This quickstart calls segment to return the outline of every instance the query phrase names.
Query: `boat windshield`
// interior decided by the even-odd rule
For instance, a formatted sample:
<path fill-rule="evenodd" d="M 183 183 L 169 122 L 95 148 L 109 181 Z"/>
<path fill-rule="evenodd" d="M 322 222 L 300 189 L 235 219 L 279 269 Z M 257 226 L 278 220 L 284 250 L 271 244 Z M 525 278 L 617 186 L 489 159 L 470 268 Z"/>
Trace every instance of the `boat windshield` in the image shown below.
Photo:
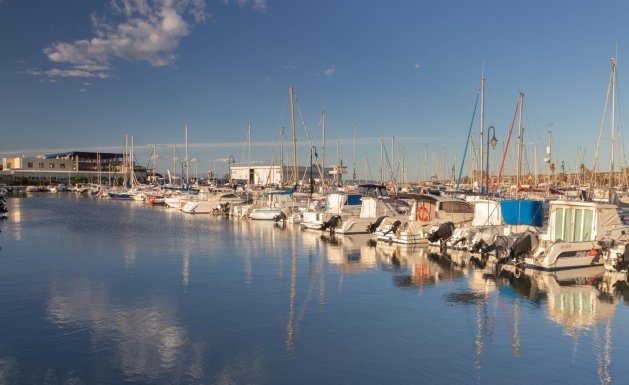
<path fill-rule="evenodd" d="M 388 196 L 387 190 L 384 186 L 372 185 L 359 185 L 356 192 L 364 196 L 375 197 L 384 197 Z"/>

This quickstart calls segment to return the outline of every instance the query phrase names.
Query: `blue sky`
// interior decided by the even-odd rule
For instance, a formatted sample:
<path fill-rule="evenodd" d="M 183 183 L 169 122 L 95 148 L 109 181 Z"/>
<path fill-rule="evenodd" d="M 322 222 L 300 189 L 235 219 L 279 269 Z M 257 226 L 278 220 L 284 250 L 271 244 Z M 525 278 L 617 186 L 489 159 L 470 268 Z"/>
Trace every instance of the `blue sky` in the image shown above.
<path fill-rule="evenodd" d="M 376 176 L 380 158 L 379 141 L 383 138 L 390 156 L 399 161 L 403 147 L 410 181 L 422 175 L 424 151 L 428 147 L 428 172 L 441 174 L 445 147 L 446 168 L 459 167 L 483 70 L 486 78 L 485 126 L 494 125 L 501 152 L 520 92 L 525 92 L 524 113 L 525 141 L 530 152 L 536 144 L 541 160 L 550 127 L 553 132 L 553 159 L 574 171 L 578 148 L 584 149 L 586 166 L 591 167 L 602 117 L 610 70 L 609 59 L 617 54 L 620 103 L 617 127 L 623 130 L 623 94 L 629 34 L 629 2 L 623 1 L 403 1 L 145 0 L 0 0 L 0 156 L 28 155 L 69 150 L 119 151 L 125 133 L 133 135 L 139 163 L 147 164 L 151 145 L 157 143 L 161 169 L 169 168 L 173 142 L 183 157 L 184 125 L 189 124 L 190 157 L 195 159 L 198 172 L 215 167 L 220 174 L 226 170 L 225 158 L 248 161 L 244 146 L 249 122 L 252 127 L 251 160 L 270 162 L 273 151 L 279 157 L 280 126 L 286 127 L 286 158 L 290 157 L 290 120 L 287 89 L 293 83 L 301 114 L 297 112 L 300 163 L 307 162 L 309 153 L 303 121 L 311 137 L 321 140 L 320 115 L 324 107 L 327 112 L 327 163 L 335 161 L 337 140 L 344 163 L 352 168 L 354 128 L 356 132 L 356 168 L 359 177 Z M 608 168 L 610 126 L 605 127 L 600 160 Z M 477 113 L 472 130 L 478 144 L 479 127 Z M 393 135 L 396 155 L 390 154 Z M 498 163 L 492 151 L 490 165 Z"/>

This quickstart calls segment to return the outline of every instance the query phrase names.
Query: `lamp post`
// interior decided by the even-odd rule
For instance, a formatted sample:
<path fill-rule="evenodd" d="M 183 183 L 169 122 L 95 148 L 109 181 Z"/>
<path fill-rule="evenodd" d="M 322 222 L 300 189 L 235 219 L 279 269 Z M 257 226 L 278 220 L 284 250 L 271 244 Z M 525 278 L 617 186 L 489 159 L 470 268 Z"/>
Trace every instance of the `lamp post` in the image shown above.
<path fill-rule="evenodd" d="M 487 144 L 486 166 L 486 168 L 485 168 L 487 176 L 485 188 L 486 192 L 489 193 L 489 144 L 495 151 L 495 147 L 498 141 L 495 136 L 495 129 L 493 125 L 488 127 L 487 134 L 488 141 Z M 489 139 L 489 134 L 491 131 L 492 135 L 491 139 Z"/>

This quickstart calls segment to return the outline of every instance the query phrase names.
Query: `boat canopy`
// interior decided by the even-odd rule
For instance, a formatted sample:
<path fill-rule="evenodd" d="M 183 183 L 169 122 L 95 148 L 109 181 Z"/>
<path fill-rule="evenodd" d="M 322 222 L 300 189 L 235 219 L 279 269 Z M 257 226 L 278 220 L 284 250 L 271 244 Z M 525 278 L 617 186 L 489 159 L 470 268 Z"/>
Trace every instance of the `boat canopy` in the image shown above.
<path fill-rule="evenodd" d="M 527 200 L 503 200 L 501 203 L 502 216 L 505 224 L 510 225 L 525 225 L 539 227 L 543 225 L 543 201 Z"/>
<path fill-rule="evenodd" d="M 474 218 L 471 226 L 494 226 L 503 224 L 501 211 L 500 206 L 500 202 L 492 200 L 479 199 L 472 202 L 474 206 Z"/>

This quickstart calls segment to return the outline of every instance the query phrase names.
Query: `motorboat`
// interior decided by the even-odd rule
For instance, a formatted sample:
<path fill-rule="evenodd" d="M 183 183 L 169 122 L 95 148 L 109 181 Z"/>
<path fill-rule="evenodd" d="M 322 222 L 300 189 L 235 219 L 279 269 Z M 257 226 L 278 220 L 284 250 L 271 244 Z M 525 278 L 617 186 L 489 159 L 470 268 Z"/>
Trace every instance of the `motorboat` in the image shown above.
<path fill-rule="evenodd" d="M 605 261 L 602 257 L 606 247 L 614 244 L 616 248 L 629 242 L 629 226 L 622 224 L 615 205 L 595 202 L 573 201 L 560 200 L 550 202 L 548 226 L 546 232 L 539 235 L 533 232 L 525 232 L 519 235 L 509 249 L 509 260 L 530 269 L 553 271 L 581 268 L 598 267 L 603 268 Z"/>
<path fill-rule="evenodd" d="M 412 214 L 409 219 L 384 218 L 374 232 L 379 240 L 391 243 L 412 244 L 426 244 L 451 237 L 456 226 L 473 221 L 474 209 L 472 205 L 464 200 L 450 196 L 427 194 L 414 194 L 400 194 L 399 198 L 412 203 Z"/>
<path fill-rule="evenodd" d="M 181 209 L 184 213 L 199 214 L 205 214 L 210 213 L 219 208 L 219 206 L 225 207 L 225 205 L 240 204 L 247 202 L 247 199 L 233 192 L 228 192 L 209 196 L 208 200 L 201 200 L 187 201 Z"/>

